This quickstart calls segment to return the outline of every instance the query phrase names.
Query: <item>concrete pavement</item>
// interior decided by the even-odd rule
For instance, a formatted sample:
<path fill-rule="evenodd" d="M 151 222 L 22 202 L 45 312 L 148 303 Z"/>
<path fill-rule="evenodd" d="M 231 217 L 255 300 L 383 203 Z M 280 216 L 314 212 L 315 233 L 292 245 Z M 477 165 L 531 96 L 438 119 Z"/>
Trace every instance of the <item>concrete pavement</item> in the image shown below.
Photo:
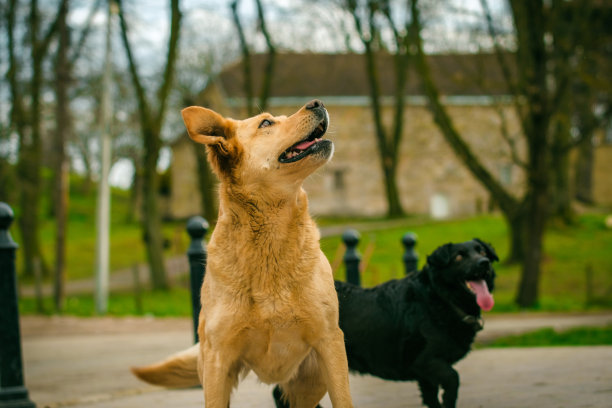
<path fill-rule="evenodd" d="M 135 379 L 128 370 L 130 366 L 150 363 L 189 346 L 192 338 L 190 319 L 117 318 L 24 317 L 21 322 L 26 385 L 32 400 L 42 407 L 122 408 L 151 407 L 203 407 L 202 391 L 198 389 L 180 390 L 165 390 L 144 384 Z M 612 407 L 612 346 L 511 349 L 482 349 L 473 351 L 456 366 L 461 376 L 458 407 L 522 408 L 527 407 Z M 567 328 L 575 326 L 612 324 L 612 313 L 581 315 L 496 315 L 486 318 L 485 330 L 479 334 L 478 341 L 487 341 L 500 335 L 545 327 Z M 417 384 L 390 382 L 367 376 L 351 375 L 351 390 L 356 407 L 371 408 L 421 407 Z M 273 407 L 270 386 L 260 383 L 250 374 L 240 384 L 232 399 L 232 407 Z M 328 408 L 332 405 L 326 396 L 321 405 Z"/>

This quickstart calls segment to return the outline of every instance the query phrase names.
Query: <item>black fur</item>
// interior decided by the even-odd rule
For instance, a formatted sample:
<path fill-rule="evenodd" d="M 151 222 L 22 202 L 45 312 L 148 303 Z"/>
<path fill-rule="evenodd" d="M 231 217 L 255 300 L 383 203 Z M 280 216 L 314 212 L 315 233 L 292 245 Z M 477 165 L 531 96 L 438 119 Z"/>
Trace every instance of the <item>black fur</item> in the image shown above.
<path fill-rule="evenodd" d="M 465 281 L 483 279 L 493 292 L 495 274 L 491 264 L 499 259 L 492 247 L 478 239 L 458 244 L 446 244 L 436 249 L 427 259 L 427 265 L 421 270 L 399 280 L 393 280 L 372 288 L 366 289 L 343 282 L 335 282 L 339 300 L 340 326 L 344 333 L 349 367 L 353 371 L 376 376 L 389 380 L 402 381 L 417 380 L 421 392 L 423 404 L 431 408 L 444 407 L 455 407 L 458 393 L 459 377 L 452 365 L 467 355 L 478 330 L 482 327 L 480 308 L 473 293 L 465 286 Z M 277 408 L 288 407 L 281 399 L 281 391 L 277 388 L 273 391 Z M 440 386 L 444 390 L 442 405 L 437 397 Z"/>

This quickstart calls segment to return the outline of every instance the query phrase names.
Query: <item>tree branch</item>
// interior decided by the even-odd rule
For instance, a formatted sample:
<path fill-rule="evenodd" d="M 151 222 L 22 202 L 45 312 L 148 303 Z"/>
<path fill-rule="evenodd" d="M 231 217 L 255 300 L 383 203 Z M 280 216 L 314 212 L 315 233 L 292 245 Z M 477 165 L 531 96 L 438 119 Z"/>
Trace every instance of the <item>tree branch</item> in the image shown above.
<path fill-rule="evenodd" d="M 85 25 L 81 31 L 79 38 L 70 58 L 70 66 L 73 67 L 80 56 L 83 49 L 88 36 L 91 30 L 92 23 L 96 13 L 100 6 L 101 0 L 96 0 L 93 4 L 87 18 Z"/>
<path fill-rule="evenodd" d="M 168 96 L 171 88 L 178 51 L 178 41 L 180 33 L 180 24 L 181 14 L 179 6 L 179 0 L 171 0 L 171 26 L 168 44 L 168 49 L 166 66 L 163 77 L 163 81 L 158 92 L 159 107 L 156 117 L 155 126 L 154 126 L 156 133 L 160 132 L 167 103 Z"/>
<path fill-rule="evenodd" d="M 487 0 L 481 0 L 481 5 L 484 12 L 488 31 L 494 46 L 494 49 L 497 60 L 509 92 L 512 97 L 514 106 L 520 123 L 524 133 L 525 132 L 527 123 L 523 107 L 521 103 L 520 93 L 517 85 L 513 79 L 512 74 L 506 61 L 504 55 L 506 54 L 499 43 L 497 33 L 494 27 L 491 13 Z"/>
<path fill-rule="evenodd" d="M 244 90 L 246 95 L 247 108 L 249 116 L 254 114 L 253 101 L 253 90 L 251 74 L 250 52 L 238 13 L 237 9 L 239 0 L 234 0 L 231 4 L 231 6 L 234 23 L 238 32 L 241 48 L 244 79 Z"/>
<path fill-rule="evenodd" d="M 394 58 L 394 66 L 396 79 L 394 99 L 395 99 L 394 126 L 392 137 L 392 142 L 391 146 L 395 146 L 392 153 L 397 157 L 399 153 L 398 147 L 400 143 L 403 133 L 404 99 L 407 77 L 407 64 L 408 34 L 402 36 L 396 26 L 392 18 L 389 2 L 385 1 L 381 8 L 381 12 L 386 18 L 392 30 L 394 36 L 396 51 Z M 407 34 L 409 31 L 409 24 L 407 19 L 405 30 Z"/>
<path fill-rule="evenodd" d="M 256 2 L 258 13 L 259 26 L 261 31 L 264 36 L 268 50 L 268 56 L 266 64 L 260 96 L 260 106 L 262 110 L 266 110 L 267 106 L 267 101 L 270 95 L 275 62 L 276 49 L 271 39 L 271 37 L 267 29 L 261 0 L 256 0 Z"/>
<path fill-rule="evenodd" d="M 512 160 L 515 164 L 524 169 L 528 168 L 527 165 L 520 157 L 516 148 L 516 141 L 509 133 L 508 129 L 506 116 L 503 110 L 503 107 L 499 104 L 495 102 L 494 107 L 495 111 L 496 110 L 501 121 L 500 132 L 503 138 L 507 143 L 509 147 Z"/>
<path fill-rule="evenodd" d="M 17 73 L 21 70 L 15 54 L 15 43 L 14 32 L 16 16 L 17 0 L 10 0 L 9 6 L 7 12 L 7 26 L 6 26 L 8 42 L 8 51 L 9 67 L 6 74 L 8 81 L 12 100 L 10 117 L 12 125 L 16 126 L 18 134 L 22 134 L 28 120 L 25 116 L 26 113 L 23 100 L 23 96 L 19 88 L 19 84 L 17 78 Z"/>
<path fill-rule="evenodd" d="M 59 23 L 61 12 L 57 12 L 55 19 L 49 27 L 43 39 L 40 43 L 32 44 L 36 48 L 36 52 L 40 55 L 44 55 L 47 51 L 50 44 L 57 31 Z M 67 7 L 67 0 L 61 0 L 58 10 L 62 10 L 63 8 Z M 31 11 L 34 12 L 34 10 Z"/>
<path fill-rule="evenodd" d="M 415 64 L 422 80 L 423 87 L 429 102 L 430 108 L 442 134 L 453 150 L 477 179 L 484 185 L 501 207 L 509 211 L 514 212 L 520 203 L 508 192 L 502 186 L 481 163 L 459 134 L 446 110 L 440 101 L 439 92 L 431 76 L 431 72 L 423 50 L 421 35 L 421 28 L 419 12 L 417 4 L 419 0 L 411 0 L 411 9 L 413 21 L 412 28 L 412 39 L 415 50 Z"/>
<path fill-rule="evenodd" d="M 128 61 L 130 73 L 136 93 L 137 101 L 140 107 L 139 111 L 141 126 L 146 127 L 150 122 L 150 111 L 143 86 L 140 79 L 137 66 L 133 56 L 132 51 L 127 34 L 127 25 L 125 19 L 122 0 L 117 0 L 117 4 L 118 6 L 121 31 L 121 35 Z"/>

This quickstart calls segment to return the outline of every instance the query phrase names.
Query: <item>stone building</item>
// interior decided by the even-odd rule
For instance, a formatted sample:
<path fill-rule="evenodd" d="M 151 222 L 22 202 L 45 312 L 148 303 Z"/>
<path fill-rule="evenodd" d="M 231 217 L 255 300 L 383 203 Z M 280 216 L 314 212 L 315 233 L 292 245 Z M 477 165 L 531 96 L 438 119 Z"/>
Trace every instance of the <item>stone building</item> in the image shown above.
<path fill-rule="evenodd" d="M 305 188 L 308 192 L 311 212 L 316 215 L 379 216 L 387 213 L 383 179 L 371 110 L 363 56 L 355 54 L 281 54 L 277 56 L 271 97 L 267 109 L 274 115 L 291 114 L 313 98 L 322 99 L 329 112 L 331 123 L 326 137 L 334 141 L 336 149 L 332 160 L 306 181 Z M 432 71 L 457 128 L 490 172 L 511 191 L 520 194 L 524 182 L 522 170 L 513 161 L 508 137 L 517 141 L 518 154 L 524 151 L 518 125 L 498 67 L 491 54 L 430 56 Z M 397 179 L 403 207 L 407 213 L 426 214 L 439 218 L 473 215 L 490 209 L 493 205 L 487 192 L 456 157 L 433 121 L 415 73 L 409 70 L 409 80 L 405 91 L 404 128 Z M 172 217 L 182 218 L 200 212 L 200 194 L 197 185 L 195 153 L 190 140 L 185 136 L 173 144 L 172 187 L 169 209 Z M 202 93 L 198 103 L 231 117 L 242 118 L 246 117 L 246 104 L 243 89 L 242 66 L 238 63 L 225 69 Z M 612 183 L 609 166 L 612 161 L 612 145 L 596 148 L 595 197 L 600 204 L 612 205 Z M 392 56 L 378 58 L 384 121 L 390 129 L 392 123 L 394 82 Z M 252 58 L 253 89 L 259 91 L 265 56 L 257 55 Z"/>

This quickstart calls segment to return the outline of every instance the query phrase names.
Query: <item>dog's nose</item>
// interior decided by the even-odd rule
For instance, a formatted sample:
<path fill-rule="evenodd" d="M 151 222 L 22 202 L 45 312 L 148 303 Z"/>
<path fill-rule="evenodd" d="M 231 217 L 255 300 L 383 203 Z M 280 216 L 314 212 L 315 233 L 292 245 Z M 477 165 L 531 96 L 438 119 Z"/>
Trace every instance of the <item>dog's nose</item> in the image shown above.
<path fill-rule="evenodd" d="M 488 270 L 490 266 L 490 262 L 489 259 L 485 258 L 481 258 L 481 259 L 477 261 L 477 268 L 481 270 Z"/>
<path fill-rule="evenodd" d="M 317 99 L 314 99 L 306 104 L 305 107 L 307 109 L 311 110 L 319 108 L 324 108 L 324 106 L 323 102 Z"/>

